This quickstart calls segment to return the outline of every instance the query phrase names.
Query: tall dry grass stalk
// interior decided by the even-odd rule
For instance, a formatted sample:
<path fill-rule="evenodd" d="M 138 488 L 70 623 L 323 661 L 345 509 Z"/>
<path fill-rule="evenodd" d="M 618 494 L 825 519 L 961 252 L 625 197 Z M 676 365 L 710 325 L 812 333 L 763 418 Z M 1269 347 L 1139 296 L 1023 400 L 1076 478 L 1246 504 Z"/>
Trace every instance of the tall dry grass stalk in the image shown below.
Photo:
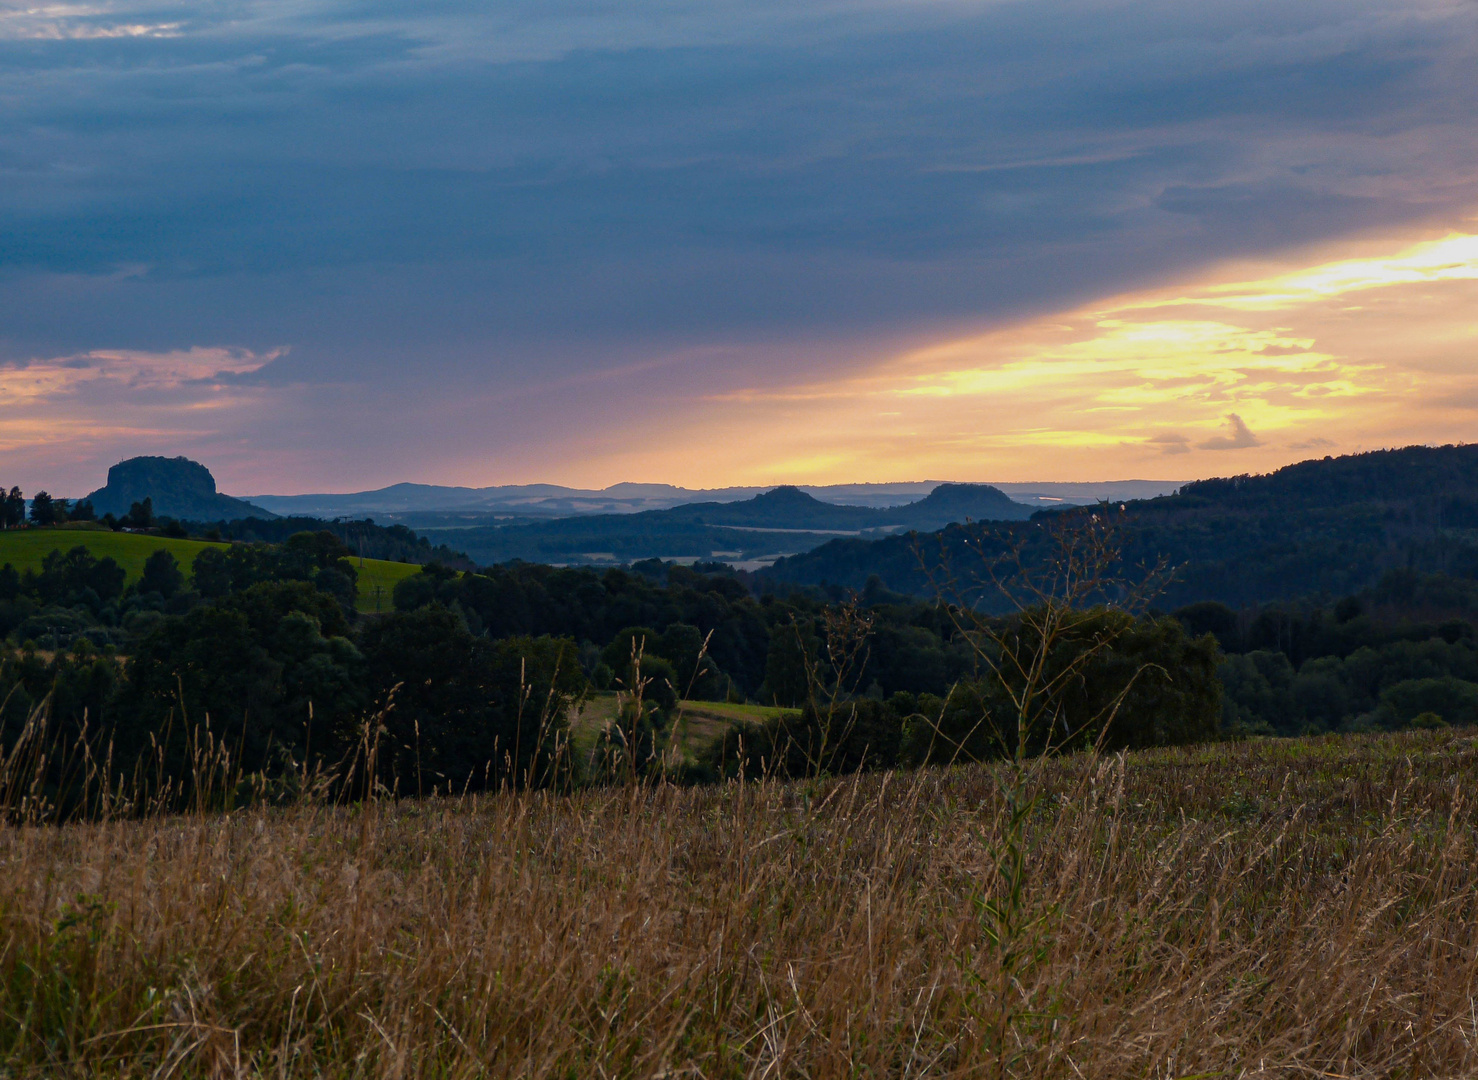
<path fill-rule="evenodd" d="M 1447 732 L 1158 751 L 1122 758 L 1062 757 L 1041 770 L 1041 796 L 1023 832 L 1033 870 L 1023 904 L 1041 928 L 1019 997 L 1034 1006 L 1002 1031 L 991 989 L 995 961 L 976 904 L 1002 887 L 989 850 L 1007 811 L 990 767 L 692 789 L 643 785 L 564 796 L 535 792 L 413 802 L 369 803 L 0 830 L 0 1074 L 13 1076 L 716 1077 L 970 1076 L 1091 1077 L 1471 1076 L 1478 1072 L 1478 823 L 1468 797 L 1478 779 L 1478 740 Z"/>

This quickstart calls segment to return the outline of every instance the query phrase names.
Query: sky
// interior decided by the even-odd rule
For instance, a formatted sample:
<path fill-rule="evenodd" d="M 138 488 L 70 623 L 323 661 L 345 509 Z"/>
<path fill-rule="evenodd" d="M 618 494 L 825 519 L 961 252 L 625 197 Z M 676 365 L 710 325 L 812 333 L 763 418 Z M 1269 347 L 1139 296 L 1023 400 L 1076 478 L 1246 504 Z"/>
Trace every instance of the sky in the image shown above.
<path fill-rule="evenodd" d="M 797 482 L 1182 479 L 1271 469 L 1302 458 L 1414 443 L 1472 441 L 1478 431 L 1478 4 L 1471 0 L 1226 0 L 1222 3 L 964 0 L 99 0 L 93 3 L 0 0 L 0 482 L 78 495 L 102 484 L 108 465 L 138 453 L 188 454 L 235 494 L 360 490 L 406 480 L 443 484 L 668 482 L 694 487 Z"/>

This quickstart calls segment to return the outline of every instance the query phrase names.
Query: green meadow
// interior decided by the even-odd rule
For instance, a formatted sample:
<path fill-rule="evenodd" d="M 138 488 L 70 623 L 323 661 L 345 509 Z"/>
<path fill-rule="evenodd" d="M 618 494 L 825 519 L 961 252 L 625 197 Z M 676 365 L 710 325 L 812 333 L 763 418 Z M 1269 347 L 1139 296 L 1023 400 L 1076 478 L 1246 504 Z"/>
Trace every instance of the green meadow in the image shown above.
<path fill-rule="evenodd" d="M 188 577 L 197 555 L 206 548 L 229 546 L 224 544 L 111 531 L 101 528 L 64 527 L 0 531 L 0 566 L 9 563 L 18 571 L 29 569 L 39 571 L 46 555 L 55 550 L 68 550 L 79 545 L 86 546 L 96 558 L 110 557 L 123 567 L 130 583 L 137 580 L 149 555 L 160 548 L 170 551 Z M 364 612 L 387 611 L 393 609 L 392 596 L 395 583 L 419 570 L 416 564 L 354 558 L 350 560 L 358 574 L 358 609 Z"/>
<path fill-rule="evenodd" d="M 0 565 L 10 563 L 18 572 L 30 569 L 40 572 L 43 558 L 54 550 L 69 550 L 79 545 L 84 546 L 97 558 L 110 557 L 126 570 L 130 584 L 142 575 L 144 563 L 153 551 L 163 548 L 172 553 L 187 577 L 198 554 L 207 548 L 228 546 L 223 544 L 110 531 L 102 528 L 53 527 L 0 532 Z"/>
<path fill-rule="evenodd" d="M 420 568 L 419 564 L 370 559 L 351 558 L 350 561 L 357 571 L 358 598 L 357 607 L 362 612 L 384 612 L 393 610 L 392 596 L 395 585 L 401 580 L 418 572 Z"/>

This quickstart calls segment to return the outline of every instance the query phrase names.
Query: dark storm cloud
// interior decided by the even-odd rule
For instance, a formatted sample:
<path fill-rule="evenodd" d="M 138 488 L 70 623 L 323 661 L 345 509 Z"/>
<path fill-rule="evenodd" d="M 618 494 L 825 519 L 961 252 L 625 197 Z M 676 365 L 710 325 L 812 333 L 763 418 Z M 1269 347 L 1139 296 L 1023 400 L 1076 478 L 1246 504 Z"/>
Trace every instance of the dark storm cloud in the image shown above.
<path fill-rule="evenodd" d="M 1410 220 L 1449 217 L 1475 200 L 1478 13 L 1470 6 L 1360 2 L 933 3 L 439 2 L 168 4 L 119 1 L 75 9 L 0 7 L 0 353 L 57 356 L 98 348 L 289 347 L 259 378 L 315 381 L 444 377 L 492 388 L 627 361 L 644 349 L 794 337 L 863 337 L 1046 310 L 1213 260 Z"/>

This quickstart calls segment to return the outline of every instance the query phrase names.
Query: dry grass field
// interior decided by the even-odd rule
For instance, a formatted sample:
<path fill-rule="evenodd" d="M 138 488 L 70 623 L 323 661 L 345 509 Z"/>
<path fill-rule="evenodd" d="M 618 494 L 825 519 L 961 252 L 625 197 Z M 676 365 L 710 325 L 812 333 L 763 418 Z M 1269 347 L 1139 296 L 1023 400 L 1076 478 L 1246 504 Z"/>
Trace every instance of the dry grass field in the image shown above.
<path fill-rule="evenodd" d="M 1478 821 L 1469 795 L 1478 787 L 1478 740 L 1458 732 L 1294 742 L 1262 742 L 1055 761 L 1039 776 L 1023 834 L 1024 888 L 1014 897 L 1002 889 L 1003 811 L 998 772 L 983 767 L 689 789 L 655 787 L 272 810 L 0 831 L 0 1076 L 259 1077 L 1453 1077 L 1478 1075 Z"/>

